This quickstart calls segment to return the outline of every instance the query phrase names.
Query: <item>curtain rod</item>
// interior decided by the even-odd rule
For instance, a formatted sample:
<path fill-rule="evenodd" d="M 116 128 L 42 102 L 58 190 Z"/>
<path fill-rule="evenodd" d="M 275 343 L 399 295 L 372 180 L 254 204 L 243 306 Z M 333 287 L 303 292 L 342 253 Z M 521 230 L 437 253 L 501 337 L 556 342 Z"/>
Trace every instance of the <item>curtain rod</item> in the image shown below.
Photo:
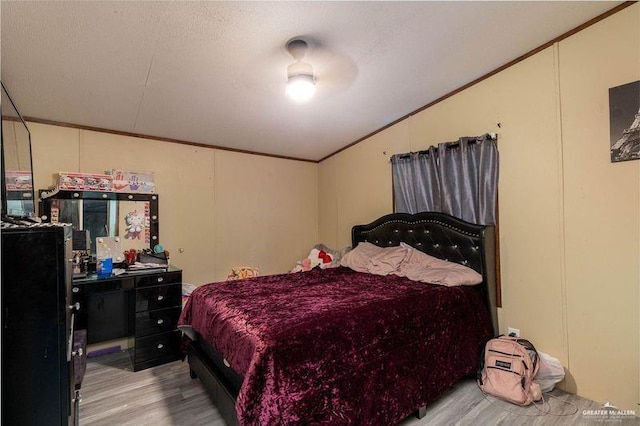
<path fill-rule="evenodd" d="M 459 146 L 459 141 L 453 141 L 455 142 L 451 142 L 445 143 L 445 147 L 448 148 L 454 148 L 458 146 Z M 498 134 L 494 132 L 484 134 L 486 135 L 492 140 L 497 140 Z M 404 154 L 400 154 L 400 158 L 404 158 L 409 157 L 411 153 L 408 153 Z M 423 150 L 416 152 L 419 154 L 427 154 L 429 150 L 428 148 L 427 150 Z M 474 144 L 478 141 L 474 139 L 469 141 L 469 144 Z M 383 151 L 383 155 L 387 155 L 387 151 Z M 391 157 L 389 157 L 389 162 L 391 162 Z"/>

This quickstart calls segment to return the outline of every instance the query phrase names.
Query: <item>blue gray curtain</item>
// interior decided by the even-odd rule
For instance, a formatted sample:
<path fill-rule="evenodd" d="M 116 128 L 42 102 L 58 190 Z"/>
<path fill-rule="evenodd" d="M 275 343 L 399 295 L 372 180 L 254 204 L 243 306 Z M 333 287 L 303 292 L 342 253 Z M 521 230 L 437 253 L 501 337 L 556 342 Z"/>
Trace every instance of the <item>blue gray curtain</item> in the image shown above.
<path fill-rule="evenodd" d="M 495 140 L 488 135 L 476 137 L 464 137 L 455 142 L 439 144 L 421 152 L 395 155 L 391 157 L 395 208 L 396 212 L 416 213 L 426 211 L 433 211 L 446 213 L 470 222 L 486 225 L 495 225 L 499 158 Z"/>

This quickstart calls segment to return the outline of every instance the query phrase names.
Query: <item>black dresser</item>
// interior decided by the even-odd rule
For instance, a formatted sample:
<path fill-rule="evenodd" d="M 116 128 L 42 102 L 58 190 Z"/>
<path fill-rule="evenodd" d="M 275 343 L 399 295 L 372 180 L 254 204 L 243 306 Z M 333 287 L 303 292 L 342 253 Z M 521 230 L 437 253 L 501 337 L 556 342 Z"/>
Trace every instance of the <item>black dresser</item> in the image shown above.
<path fill-rule="evenodd" d="M 87 339 L 89 344 L 100 343 L 123 338 L 132 338 L 133 347 L 129 347 L 132 357 L 133 370 L 137 371 L 180 359 L 181 332 L 177 330 L 177 322 L 181 312 L 182 278 L 182 270 L 170 267 L 167 270 L 129 273 L 105 278 L 100 278 L 94 275 L 73 281 L 72 288 L 73 301 L 87 308 L 80 311 L 77 318 L 77 327 L 87 329 Z"/>
<path fill-rule="evenodd" d="M 79 397 L 75 395 L 73 358 L 82 354 L 81 350 L 73 351 L 73 331 L 76 308 L 71 302 L 71 273 L 69 264 L 71 245 L 71 228 L 67 226 L 40 225 L 31 227 L 23 226 L 8 226 L 3 223 L 1 231 L 2 247 L 2 296 L 2 424 L 13 425 L 62 425 L 75 423 Z"/>

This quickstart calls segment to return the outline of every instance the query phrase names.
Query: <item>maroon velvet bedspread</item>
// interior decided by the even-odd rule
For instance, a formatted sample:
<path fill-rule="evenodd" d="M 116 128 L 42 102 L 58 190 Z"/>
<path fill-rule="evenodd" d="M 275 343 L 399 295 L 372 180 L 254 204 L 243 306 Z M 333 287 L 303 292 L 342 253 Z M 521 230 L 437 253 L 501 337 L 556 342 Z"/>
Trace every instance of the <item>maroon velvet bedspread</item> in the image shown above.
<path fill-rule="evenodd" d="M 388 425 L 396 423 L 449 388 L 460 379 L 476 370 L 481 348 L 492 334 L 489 314 L 477 291 L 469 287 L 445 287 L 415 282 L 396 276 L 380 276 L 354 272 L 347 267 L 210 284 L 197 288 L 190 297 L 179 321 L 181 326 L 190 326 L 225 357 L 235 371 L 245 377 L 235 407 L 241 425 L 339 424 Z"/>

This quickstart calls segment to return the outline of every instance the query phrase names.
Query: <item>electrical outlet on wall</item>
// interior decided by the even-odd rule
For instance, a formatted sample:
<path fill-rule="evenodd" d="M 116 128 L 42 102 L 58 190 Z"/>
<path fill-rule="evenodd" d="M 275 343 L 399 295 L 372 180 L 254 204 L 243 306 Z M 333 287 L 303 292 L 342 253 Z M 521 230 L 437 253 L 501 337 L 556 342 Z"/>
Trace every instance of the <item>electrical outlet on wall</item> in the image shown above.
<path fill-rule="evenodd" d="M 509 327 L 508 330 L 508 334 L 510 337 L 513 333 L 515 336 L 516 337 L 520 337 L 520 330 L 515 328 Z"/>

